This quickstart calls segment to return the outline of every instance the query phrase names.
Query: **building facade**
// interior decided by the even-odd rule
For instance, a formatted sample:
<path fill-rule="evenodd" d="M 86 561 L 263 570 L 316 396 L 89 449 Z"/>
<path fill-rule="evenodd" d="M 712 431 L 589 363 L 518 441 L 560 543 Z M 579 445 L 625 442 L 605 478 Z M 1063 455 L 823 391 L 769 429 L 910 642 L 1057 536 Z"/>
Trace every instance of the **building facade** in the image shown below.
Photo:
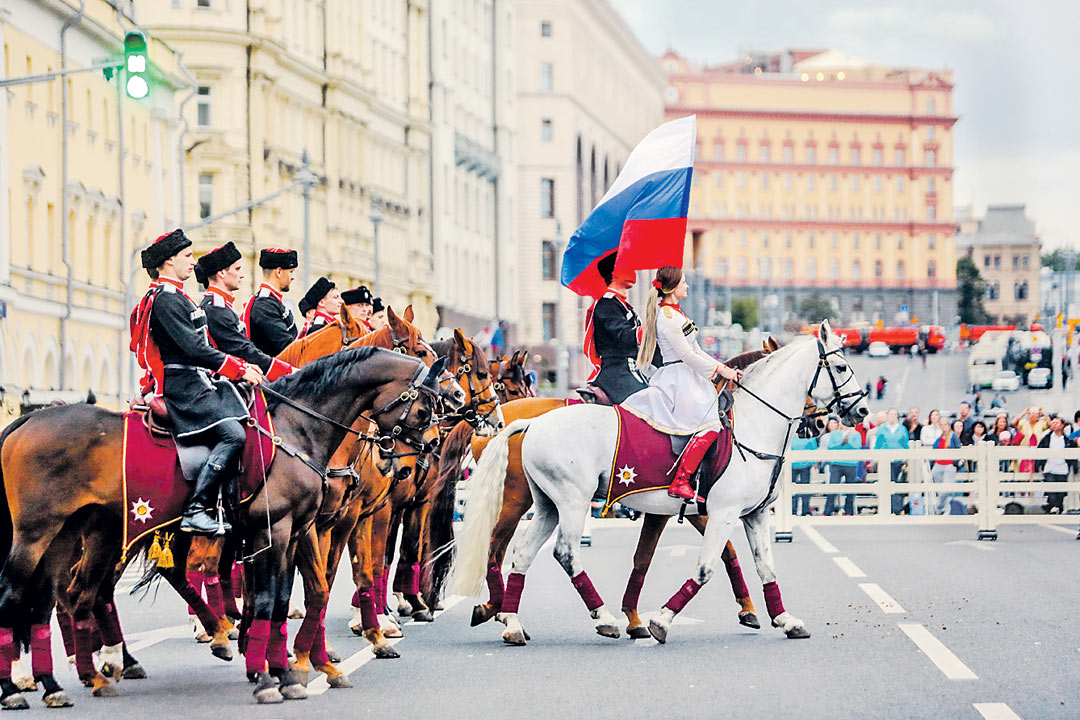
<path fill-rule="evenodd" d="M 661 59 L 669 80 L 664 95 L 668 119 L 697 114 L 698 140 L 689 219 L 688 264 L 715 287 L 715 305 L 729 305 L 734 296 L 756 297 L 766 329 L 814 318 L 799 318 L 802 300 L 817 295 L 828 299 L 841 321 L 893 321 L 900 315 L 924 322 L 952 323 L 955 315 L 955 224 L 952 217 L 953 137 L 952 76 L 948 70 L 911 70 L 874 65 L 833 51 L 788 51 L 781 53 L 750 53 L 730 64 L 700 69 L 671 51 Z"/>
<path fill-rule="evenodd" d="M 152 38 L 149 47 L 152 83 L 149 97 L 136 102 L 118 93 L 118 82 L 94 71 L 0 89 L 0 384 L 3 408 L 2 422 L 14 415 L 21 403 L 40 404 L 56 399 L 81 400 L 92 391 L 100 404 L 117 409 L 126 398 L 130 377 L 127 324 L 129 299 L 145 289 L 136 250 L 180 221 L 178 147 L 182 135 L 177 106 L 187 85 L 176 55 L 168 46 Z M 124 33 L 134 28 L 134 18 L 105 0 L 88 0 L 81 15 L 78 3 L 61 0 L 8 0 L 0 10 L 4 78 L 12 78 L 56 70 L 84 68 L 111 60 L 122 61 Z"/>
<path fill-rule="evenodd" d="M 558 279 L 562 253 L 567 239 L 598 202 L 617 175 L 631 150 L 646 134 L 662 122 L 664 78 L 659 65 L 605 0 L 519 0 L 516 11 L 518 210 L 520 338 L 532 349 L 546 378 L 551 379 L 556 367 L 569 368 L 569 383 L 583 383 L 589 371 L 580 352 L 586 302 L 561 287 Z"/>
<path fill-rule="evenodd" d="M 1039 315 L 1042 297 L 1040 288 L 1041 246 L 1034 222 L 1025 215 L 1025 204 L 1010 205 L 989 205 L 983 218 L 975 219 L 966 210 L 956 239 L 957 253 L 970 255 L 986 284 L 986 293 L 983 306 L 995 322 L 1028 325 Z"/>
<path fill-rule="evenodd" d="M 305 222 L 304 202 L 300 191 L 290 191 L 274 200 L 209 225 L 193 234 L 200 251 L 233 240 L 252 261 L 262 247 L 287 245 L 302 251 L 298 280 L 325 275 L 344 288 L 366 283 L 398 311 L 412 303 L 420 327 L 430 334 L 435 328 L 431 194 L 431 125 L 429 101 L 429 3 L 425 0 L 361 3 L 345 0 L 274 0 L 260 4 L 211 0 L 179 0 L 139 4 L 140 20 L 150 33 L 180 51 L 198 89 L 182 110 L 188 127 L 184 152 L 184 218 L 188 224 L 266 196 L 294 182 L 306 152 L 317 183 L 311 192 L 308 225 L 309 248 L 304 248 Z M 296 287 L 287 298 L 296 303 L 306 288 Z"/>
<path fill-rule="evenodd" d="M 460 326 L 470 336 L 499 320 L 506 325 L 506 340 L 513 343 L 517 317 L 516 277 L 518 260 L 515 223 L 516 165 L 514 159 L 515 130 L 517 117 L 514 68 L 514 2 L 510 0 L 483 0 L 474 3 L 440 2 L 432 3 L 431 66 L 433 229 L 438 281 L 436 295 L 441 333 Z"/>

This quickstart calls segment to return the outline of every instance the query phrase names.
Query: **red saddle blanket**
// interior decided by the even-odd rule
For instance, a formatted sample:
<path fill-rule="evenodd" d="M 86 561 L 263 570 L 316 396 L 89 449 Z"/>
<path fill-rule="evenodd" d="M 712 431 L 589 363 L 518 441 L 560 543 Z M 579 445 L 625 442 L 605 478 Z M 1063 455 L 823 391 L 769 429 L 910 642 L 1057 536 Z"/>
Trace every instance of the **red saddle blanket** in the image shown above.
<path fill-rule="evenodd" d="M 619 427 L 617 444 L 612 463 L 611 475 L 605 505 L 605 511 L 616 502 L 632 494 L 666 488 L 673 480 L 679 456 L 673 451 L 671 436 L 660 432 L 638 417 L 616 405 Z M 732 449 L 732 434 L 725 428 L 719 434 L 716 442 L 702 462 L 701 477 L 711 480 L 720 476 L 726 468 L 730 460 Z"/>
<path fill-rule="evenodd" d="M 182 471 L 174 438 L 150 434 L 144 419 L 144 411 L 124 413 L 124 438 L 123 487 L 125 514 L 123 549 L 125 554 L 135 542 L 147 534 L 176 522 L 181 516 L 192 488 Z M 249 421 L 246 428 L 247 441 L 243 452 L 238 480 L 241 502 L 248 500 L 260 487 L 274 458 L 273 423 L 267 411 L 264 394 L 256 392 L 251 415 L 269 435 L 259 432 Z"/>

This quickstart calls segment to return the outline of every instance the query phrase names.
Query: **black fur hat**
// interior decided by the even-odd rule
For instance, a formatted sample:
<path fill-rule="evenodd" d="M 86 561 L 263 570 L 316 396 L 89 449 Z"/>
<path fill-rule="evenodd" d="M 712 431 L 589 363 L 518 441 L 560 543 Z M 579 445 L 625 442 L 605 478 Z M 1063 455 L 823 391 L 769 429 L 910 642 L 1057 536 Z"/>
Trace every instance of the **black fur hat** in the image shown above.
<path fill-rule="evenodd" d="M 178 228 L 170 233 L 161 236 L 151 245 L 142 251 L 141 256 L 142 268 L 147 269 L 159 268 L 163 263 L 191 245 L 191 240 L 184 234 L 183 230 Z"/>
<path fill-rule="evenodd" d="M 385 307 L 381 298 L 382 297 L 375 297 L 372 301 L 372 306 L 373 308 L 372 313 L 374 314 L 385 310 Z"/>
<path fill-rule="evenodd" d="M 204 286 L 208 285 L 209 278 L 221 271 L 228 268 L 241 259 L 242 255 L 231 241 L 205 254 L 196 262 L 195 273 L 197 281 Z"/>
<path fill-rule="evenodd" d="M 260 254 L 259 263 L 260 267 L 264 269 L 273 269 L 277 268 L 288 269 L 293 269 L 298 267 L 298 256 L 296 251 L 282 248 L 268 248 L 262 250 Z"/>
<path fill-rule="evenodd" d="M 342 295 L 343 302 L 347 305 L 364 304 L 373 304 L 373 298 L 369 289 L 365 285 L 360 287 L 343 292 Z"/>
<path fill-rule="evenodd" d="M 306 302 L 308 308 L 313 309 L 317 307 L 319 302 L 333 289 L 337 286 L 325 277 L 319 277 L 316 281 L 304 296 L 302 302 Z"/>

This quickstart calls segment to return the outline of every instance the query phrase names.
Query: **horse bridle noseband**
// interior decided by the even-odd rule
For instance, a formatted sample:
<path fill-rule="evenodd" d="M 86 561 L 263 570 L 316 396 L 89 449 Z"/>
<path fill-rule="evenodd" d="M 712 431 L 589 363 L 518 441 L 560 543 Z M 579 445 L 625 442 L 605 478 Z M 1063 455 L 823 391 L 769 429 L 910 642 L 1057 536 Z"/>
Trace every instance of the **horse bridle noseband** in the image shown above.
<path fill-rule="evenodd" d="M 470 396 L 469 402 L 460 410 L 443 415 L 443 419 L 447 421 L 447 426 L 452 427 L 463 420 L 476 429 L 483 425 L 493 426 L 489 418 L 499 410 L 498 396 L 481 401 L 479 396 L 490 389 L 494 390 L 490 374 L 486 384 L 478 389 L 474 388 L 473 379 L 471 375 L 472 366 L 469 358 L 463 355 L 460 364 L 455 373 L 458 382 L 464 376 L 468 376 L 468 385 Z M 490 403 L 491 407 L 486 413 L 481 413 L 481 406 Z"/>

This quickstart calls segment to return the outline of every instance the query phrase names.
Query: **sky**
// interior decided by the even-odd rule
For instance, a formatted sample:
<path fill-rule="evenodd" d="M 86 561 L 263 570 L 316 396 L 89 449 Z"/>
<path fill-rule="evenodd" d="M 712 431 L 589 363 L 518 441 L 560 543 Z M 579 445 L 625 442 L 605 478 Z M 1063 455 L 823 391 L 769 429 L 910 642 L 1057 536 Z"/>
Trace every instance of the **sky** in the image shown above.
<path fill-rule="evenodd" d="M 954 129 L 954 205 L 972 205 L 980 216 L 988 203 L 1025 204 L 1045 247 L 1080 246 L 1080 224 L 1076 215 L 1080 200 L 1080 47 L 1075 34 L 1080 25 L 1080 3 L 1073 0 L 909 0 L 903 3 L 876 0 L 758 0 L 749 3 L 722 0 L 608 0 L 624 17 L 648 50 L 658 55 L 670 48 L 698 64 L 732 60 L 744 49 L 833 48 L 875 63 L 917 67 L 945 67 L 954 71 L 954 111 L 960 118 Z"/>

